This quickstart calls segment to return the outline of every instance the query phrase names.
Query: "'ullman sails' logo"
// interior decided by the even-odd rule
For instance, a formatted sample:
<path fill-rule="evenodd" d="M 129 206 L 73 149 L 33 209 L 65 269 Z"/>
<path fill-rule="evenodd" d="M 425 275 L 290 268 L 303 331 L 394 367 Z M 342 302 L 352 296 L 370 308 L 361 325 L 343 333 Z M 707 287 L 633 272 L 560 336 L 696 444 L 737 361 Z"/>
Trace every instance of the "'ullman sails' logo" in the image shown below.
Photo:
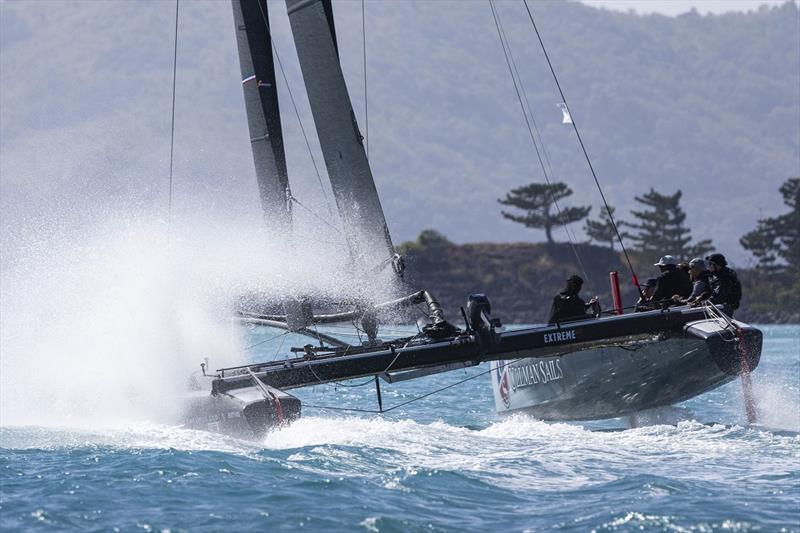
<path fill-rule="evenodd" d="M 511 390 L 515 392 L 518 388 L 547 383 L 563 379 L 564 374 L 560 364 L 560 360 L 556 358 L 548 360 L 541 360 L 528 364 L 517 365 L 508 367 L 508 374 L 510 374 Z"/>

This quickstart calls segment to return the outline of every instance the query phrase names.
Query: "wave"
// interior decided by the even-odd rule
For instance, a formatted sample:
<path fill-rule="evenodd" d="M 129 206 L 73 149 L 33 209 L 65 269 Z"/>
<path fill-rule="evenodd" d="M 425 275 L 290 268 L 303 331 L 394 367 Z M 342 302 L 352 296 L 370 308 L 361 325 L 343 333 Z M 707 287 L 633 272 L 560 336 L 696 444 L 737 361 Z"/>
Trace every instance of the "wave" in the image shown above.
<path fill-rule="evenodd" d="M 510 488 L 558 491 L 612 483 L 623 472 L 675 479 L 714 481 L 730 469 L 746 462 L 749 471 L 773 475 L 787 471 L 788 464 L 800 470 L 800 460 L 796 455 L 800 436 L 775 434 L 769 431 L 736 426 L 708 425 L 693 421 L 682 422 L 675 426 L 652 426 L 615 432 L 597 432 L 575 424 L 548 423 L 521 416 L 513 416 L 476 430 L 439 421 L 425 424 L 406 419 L 394 420 L 376 417 L 305 418 L 269 434 L 259 443 L 167 425 L 137 424 L 105 430 L 87 430 L 64 428 L 0 427 L 0 448 L 21 449 L 108 448 L 126 450 L 169 449 L 188 452 L 217 452 L 258 459 L 277 459 L 293 468 L 328 476 L 386 476 L 386 483 L 402 489 L 404 480 L 420 473 L 456 472 L 490 484 Z M 675 461 L 682 465 L 680 471 L 674 469 Z"/>

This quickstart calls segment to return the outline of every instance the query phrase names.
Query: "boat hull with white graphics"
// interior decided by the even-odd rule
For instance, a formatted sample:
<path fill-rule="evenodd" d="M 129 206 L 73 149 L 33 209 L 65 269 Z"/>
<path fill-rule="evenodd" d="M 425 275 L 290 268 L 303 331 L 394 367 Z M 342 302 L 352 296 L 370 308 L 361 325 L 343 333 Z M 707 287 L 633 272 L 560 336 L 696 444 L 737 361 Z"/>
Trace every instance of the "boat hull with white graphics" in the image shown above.
<path fill-rule="evenodd" d="M 734 380 L 743 370 L 743 360 L 748 372 L 756 368 L 760 360 L 762 335 L 759 330 L 741 322 L 734 322 L 739 331 L 734 332 L 725 324 L 713 318 L 688 323 L 678 330 L 663 331 L 641 339 L 568 353 L 492 362 L 491 379 L 496 408 L 499 413 L 525 412 L 543 420 L 587 420 L 612 418 L 679 403 Z M 559 334 L 569 337 L 573 331 L 569 324 Z"/>

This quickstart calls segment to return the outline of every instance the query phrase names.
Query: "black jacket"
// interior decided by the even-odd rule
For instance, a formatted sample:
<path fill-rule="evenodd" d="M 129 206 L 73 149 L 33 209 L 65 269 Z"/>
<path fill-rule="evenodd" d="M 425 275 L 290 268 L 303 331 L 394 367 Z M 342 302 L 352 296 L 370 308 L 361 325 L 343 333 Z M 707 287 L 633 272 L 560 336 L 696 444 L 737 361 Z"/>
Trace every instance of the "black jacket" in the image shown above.
<path fill-rule="evenodd" d="M 714 272 L 711 278 L 711 291 L 712 289 L 711 301 L 716 304 L 724 304 L 728 305 L 733 309 L 739 309 L 742 296 L 741 284 L 735 271 L 727 267 L 725 267 Z"/>
<path fill-rule="evenodd" d="M 673 268 L 662 273 L 657 279 L 656 288 L 652 297 L 652 301 L 657 301 L 670 299 L 673 295 L 677 294 L 686 299 L 692 293 L 692 284 L 689 274 L 683 270 L 678 268 Z"/>
<path fill-rule="evenodd" d="M 586 304 L 578 295 L 562 291 L 554 297 L 548 324 L 552 324 L 592 318 L 594 317 L 586 313 Z"/>

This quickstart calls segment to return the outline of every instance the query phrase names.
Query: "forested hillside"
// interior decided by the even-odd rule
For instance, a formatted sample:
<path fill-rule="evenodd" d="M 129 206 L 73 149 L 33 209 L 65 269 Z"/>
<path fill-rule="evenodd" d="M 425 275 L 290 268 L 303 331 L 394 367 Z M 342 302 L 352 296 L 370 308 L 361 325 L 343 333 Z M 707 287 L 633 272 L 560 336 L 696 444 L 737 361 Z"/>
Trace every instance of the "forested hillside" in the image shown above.
<path fill-rule="evenodd" d="M 427 231 L 414 241 L 405 243 L 402 247 L 407 263 L 407 277 L 415 286 L 427 288 L 440 300 L 450 317 L 457 317 L 469 294 L 484 293 L 490 298 L 494 315 L 509 323 L 540 323 L 547 320 L 553 296 L 562 289 L 568 276 L 578 274 L 586 279 L 582 294 L 586 300 L 595 295 L 599 296 L 604 310 L 612 307 L 608 272 L 618 271 L 624 307 L 635 305 L 638 295 L 631 282 L 630 272 L 621 254 L 608 248 L 586 244 L 577 244 L 574 250 L 567 244 L 488 243 L 454 244 L 438 233 Z M 736 269 L 743 286 L 743 300 L 735 317 L 755 323 L 800 323 L 800 278 L 795 271 L 766 271 L 759 269 Z M 659 257 L 633 252 L 630 257 L 641 283 L 659 274 L 654 264 Z"/>

